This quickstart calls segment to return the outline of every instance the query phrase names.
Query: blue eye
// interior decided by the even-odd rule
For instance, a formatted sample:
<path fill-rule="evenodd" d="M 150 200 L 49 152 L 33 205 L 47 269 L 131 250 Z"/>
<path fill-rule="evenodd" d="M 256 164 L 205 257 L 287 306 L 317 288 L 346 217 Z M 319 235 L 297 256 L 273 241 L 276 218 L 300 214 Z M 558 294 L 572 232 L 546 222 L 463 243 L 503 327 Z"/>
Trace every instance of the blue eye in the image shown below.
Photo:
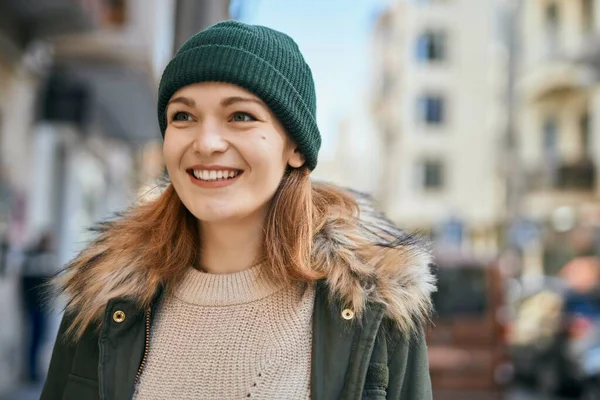
<path fill-rule="evenodd" d="M 189 113 L 185 112 L 177 112 L 173 115 L 172 120 L 173 121 L 175 121 L 186 122 L 191 120 L 191 116 Z"/>
<path fill-rule="evenodd" d="M 256 118 L 249 114 L 244 112 L 237 112 L 232 115 L 231 120 L 234 122 L 241 122 L 256 121 Z"/>

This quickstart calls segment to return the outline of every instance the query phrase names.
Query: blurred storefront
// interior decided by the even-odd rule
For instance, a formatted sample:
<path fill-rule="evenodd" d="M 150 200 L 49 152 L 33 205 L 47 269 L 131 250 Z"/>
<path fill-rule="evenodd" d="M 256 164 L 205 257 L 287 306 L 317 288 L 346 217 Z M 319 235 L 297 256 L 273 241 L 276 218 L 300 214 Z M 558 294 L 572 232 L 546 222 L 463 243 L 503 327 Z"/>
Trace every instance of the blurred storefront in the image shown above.
<path fill-rule="evenodd" d="M 106 2 L 101 14 L 98 29 L 83 35 L 65 35 L 53 38 L 50 42 L 53 52 L 53 62 L 47 73 L 40 98 L 38 119 L 34 131 L 38 180 L 52 184 L 39 184 L 37 179 L 30 189 L 35 193 L 30 203 L 31 216 L 29 223 L 33 232 L 48 226 L 55 227 L 59 241 L 59 263 L 66 263 L 85 243 L 85 230 L 94 222 L 126 207 L 134 198 L 139 180 L 136 159 L 147 143 L 159 140 L 160 136 L 155 120 L 156 60 L 165 60 L 171 49 L 156 49 L 154 39 L 157 32 L 171 32 L 174 26 L 161 26 L 158 16 L 162 10 L 151 7 L 160 3 L 132 0 Z M 156 54 L 162 50 L 166 55 Z M 165 18 L 163 25 L 170 20 Z"/>
<path fill-rule="evenodd" d="M 8 0 L 0 3 L 0 100 L 0 160 L 3 190 L 9 200 L 4 203 L 5 216 L 15 199 L 23 199 L 26 193 L 28 179 L 33 171 L 29 158 L 31 127 L 35 120 L 35 108 L 39 87 L 43 80 L 43 73 L 49 62 L 48 47 L 42 43 L 55 35 L 80 33 L 92 30 L 97 16 L 97 1 L 86 2 L 71 0 L 32 1 L 26 2 Z M 14 225 L 3 224 L 3 234 L 10 234 L 13 241 L 23 240 L 22 228 L 18 231 L 10 230 Z"/>
<path fill-rule="evenodd" d="M 55 35 L 68 34 L 79 34 L 91 30 L 97 17 L 97 2 L 68 0 L 32 1 L 25 2 L 13 0 L 0 1 L 0 194 L 0 238 L 2 253 L 0 268 L 0 318 L 17 323 L 4 324 L 0 332 L 0 394 L 12 385 L 19 376 L 22 357 L 21 348 L 20 310 L 16 301 L 18 289 L 15 280 L 8 277 L 8 269 L 13 263 L 14 259 L 12 250 L 23 245 L 27 236 L 27 212 L 30 184 L 35 178 L 36 171 L 33 161 L 31 144 L 33 137 L 32 127 L 35 123 L 36 103 L 45 70 L 49 64 L 48 47 L 42 43 Z"/>

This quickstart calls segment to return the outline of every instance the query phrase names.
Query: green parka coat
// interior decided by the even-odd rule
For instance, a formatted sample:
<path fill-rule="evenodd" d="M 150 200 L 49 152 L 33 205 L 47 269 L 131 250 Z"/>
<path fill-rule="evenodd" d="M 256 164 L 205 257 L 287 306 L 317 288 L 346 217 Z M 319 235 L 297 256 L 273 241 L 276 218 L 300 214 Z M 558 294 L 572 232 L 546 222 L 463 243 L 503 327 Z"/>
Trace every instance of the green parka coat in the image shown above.
<path fill-rule="evenodd" d="M 332 217 L 315 236 L 313 251 L 315 268 L 325 272 L 327 277 L 318 282 L 313 313 L 313 337 L 311 377 L 311 396 L 312 400 L 365 399 L 429 400 L 432 395 L 423 327 L 428 321 L 431 306 L 430 295 L 434 288 L 434 282 L 430 269 L 431 258 L 423 242 L 399 230 L 372 208 L 368 199 L 355 193 L 360 206 L 360 216 L 355 224 L 343 223 Z M 153 305 L 164 295 L 162 289 L 170 278 L 154 276 L 136 260 L 136 251 L 109 247 L 101 238 L 79 255 L 90 261 L 84 264 L 72 263 L 63 277 L 63 290 L 70 300 L 59 331 L 41 400 L 130 400 L 137 380 L 142 373 L 150 341 Z M 74 338 L 65 333 L 70 326 L 80 327 L 82 333 Z M 105 224 L 102 233 L 110 235 L 112 224 Z"/>

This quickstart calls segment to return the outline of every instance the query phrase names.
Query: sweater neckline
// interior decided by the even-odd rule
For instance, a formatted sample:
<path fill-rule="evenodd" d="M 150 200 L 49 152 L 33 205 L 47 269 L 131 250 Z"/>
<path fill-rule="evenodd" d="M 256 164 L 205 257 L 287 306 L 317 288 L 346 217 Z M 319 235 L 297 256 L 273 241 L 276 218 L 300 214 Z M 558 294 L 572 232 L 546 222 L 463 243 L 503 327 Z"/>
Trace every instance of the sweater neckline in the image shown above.
<path fill-rule="evenodd" d="M 175 297 L 184 302 L 202 306 L 228 306 L 240 304 L 245 304 L 265 298 L 284 288 L 284 283 L 275 283 L 265 275 L 264 264 L 259 264 L 248 269 L 234 273 L 222 274 L 207 273 L 190 267 L 175 292 Z"/>

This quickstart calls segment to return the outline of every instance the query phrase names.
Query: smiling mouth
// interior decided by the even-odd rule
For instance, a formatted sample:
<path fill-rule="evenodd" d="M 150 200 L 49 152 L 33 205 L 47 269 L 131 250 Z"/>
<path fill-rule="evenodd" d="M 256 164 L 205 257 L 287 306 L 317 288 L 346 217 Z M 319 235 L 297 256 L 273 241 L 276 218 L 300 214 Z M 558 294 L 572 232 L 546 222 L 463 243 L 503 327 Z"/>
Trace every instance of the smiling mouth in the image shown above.
<path fill-rule="evenodd" d="M 243 173 L 243 170 L 204 170 L 188 169 L 187 173 L 196 180 L 206 182 L 214 182 L 231 180 L 236 178 Z"/>

